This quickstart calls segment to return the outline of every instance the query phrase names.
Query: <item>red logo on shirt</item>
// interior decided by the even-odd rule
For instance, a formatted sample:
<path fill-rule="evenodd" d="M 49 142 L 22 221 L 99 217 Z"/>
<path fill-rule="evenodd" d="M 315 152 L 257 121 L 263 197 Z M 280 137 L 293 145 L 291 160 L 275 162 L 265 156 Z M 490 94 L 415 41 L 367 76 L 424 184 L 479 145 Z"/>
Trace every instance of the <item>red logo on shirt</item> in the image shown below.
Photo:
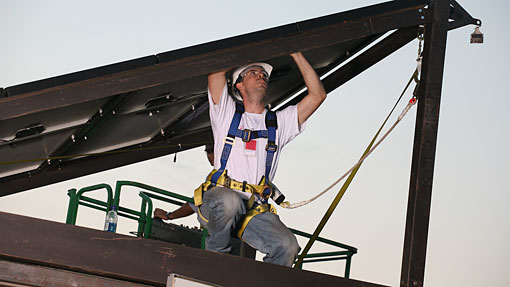
<path fill-rule="evenodd" d="M 248 142 L 246 142 L 245 149 L 249 150 L 256 151 L 256 142 L 257 144 L 256 140 L 251 140 Z"/>

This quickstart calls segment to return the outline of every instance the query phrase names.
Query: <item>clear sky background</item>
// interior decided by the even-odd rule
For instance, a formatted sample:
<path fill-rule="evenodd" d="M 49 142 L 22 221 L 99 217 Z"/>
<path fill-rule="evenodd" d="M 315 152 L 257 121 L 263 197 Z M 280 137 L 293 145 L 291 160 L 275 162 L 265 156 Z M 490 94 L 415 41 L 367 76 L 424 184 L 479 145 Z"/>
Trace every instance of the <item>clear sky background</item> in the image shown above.
<path fill-rule="evenodd" d="M 458 0 L 466 10 L 483 21 L 484 45 L 469 45 L 469 36 L 475 28 L 470 26 L 450 32 L 448 38 L 437 148 L 424 286 L 510 286 L 510 213 L 509 148 L 510 99 L 506 81 L 510 64 L 508 49 L 510 42 L 506 20 L 510 5 L 508 1 Z M 245 2 L 233 1 L 151 1 L 46 1 L 0 1 L 0 88 L 163 52 L 373 4 L 380 1 L 264 1 Z M 327 100 L 309 120 L 306 131 L 287 146 L 282 155 L 275 181 L 293 203 L 307 199 L 329 185 L 356 162 L 398 96 L 415 67 L 417 40 L 408 45 L 328 95 Z M 351 278 L 399 287 L 416 109 L 414 108 L 390 136 L 364 164 L 321 235 L 357 247 L 360 252 L 353 257 Z M 118 180 L 138 181 L 189 196 L 210 170 L 202 147 L 177 154 L 176 164 L 172 155 L 0 198 L 0 211 L 64 222 L 68 203 L 67 190 L 100 183 L 114 184 Z M 293 210 L 278 210 L 282 219 L 288 226 L 312 233 L 340 186 L 308 206 Z M 81 207 L 76 224 L 102 230 L 105 214 Z M 331 262 L 305 265 L 306 269 L 338 275 L 343 273 L 343 263 Z M 123 193 L 122 204 L 138 209 L 137 189 Z M 137 229 L 132 221 L 120 219 L 118 232 L 125 233 Z M 196 219 L 190 217 L 179 222 L 192 226 L 197 225 Z M 166 210 L 175 208 L 161 203 Z"/>

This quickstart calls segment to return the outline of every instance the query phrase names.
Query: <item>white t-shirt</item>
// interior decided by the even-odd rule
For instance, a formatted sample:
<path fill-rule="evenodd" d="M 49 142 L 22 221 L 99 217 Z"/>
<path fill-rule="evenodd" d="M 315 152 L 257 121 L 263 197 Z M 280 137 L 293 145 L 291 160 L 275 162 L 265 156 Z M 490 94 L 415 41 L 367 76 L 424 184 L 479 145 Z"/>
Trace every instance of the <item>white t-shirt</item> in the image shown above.
<path fill-rule="evenodd" d="M 261 138 L 255 139 L 247 143 L 243 142 L 241 138 L 236 138 L 227 162 L 226 168 L 228 176 L 237 181 L 246 181 L 250 184 L 258 184 L 265 174 L 266 162 L 266 150 L 267 138 Z M 224 140 L 227 134 L 235 112 L 235 102 L 228 93 L 227 85 L 224 86 L 218 105 L 213 103 L 211 95 L 209 90 L 210 117 L 212 129 L 214 137 L 214 168 L 219 169 L 221 165 L 221 156 L 224 144 Z M 268 179 L 273 180 L 276 171 L 279 158 L 282 148 L 296 136 L 304 130 L 306 124 L 298 125 L 297 105 L 287 107 L 283 110 L 276 112 L 277 120 L 276 140 L 277 150 L 273 159 L 272 167 Z M 261 130 L 266 130 L 265 123 L 265 118 L 267 110 L 266 108 L 262 114 L 257 114 L 244 112 L 242 116 L 238 129 Z M 250 195 L 244 194 L 245 197 Z"/>

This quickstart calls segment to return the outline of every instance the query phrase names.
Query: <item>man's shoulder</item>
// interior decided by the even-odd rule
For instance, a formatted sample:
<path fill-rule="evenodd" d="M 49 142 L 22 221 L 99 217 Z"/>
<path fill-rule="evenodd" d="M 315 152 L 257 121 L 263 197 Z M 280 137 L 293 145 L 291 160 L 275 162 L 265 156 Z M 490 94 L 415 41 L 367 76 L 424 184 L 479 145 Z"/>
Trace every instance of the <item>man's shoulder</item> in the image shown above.
<path fill-rule="evenodd" d="M 297 105 L 289 105 L 283 109 L 276 111 L 276 115 L 279 117 L 283 117 L 290 114 L 297 112 Z"/>

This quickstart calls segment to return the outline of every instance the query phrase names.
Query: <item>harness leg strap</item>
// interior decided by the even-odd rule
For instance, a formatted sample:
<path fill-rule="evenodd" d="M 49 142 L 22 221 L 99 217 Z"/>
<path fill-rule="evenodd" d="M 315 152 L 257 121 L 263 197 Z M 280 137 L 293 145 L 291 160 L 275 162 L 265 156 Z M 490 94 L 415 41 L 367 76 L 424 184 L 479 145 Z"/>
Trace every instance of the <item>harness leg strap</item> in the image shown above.
<path fill-rule="evenodd" d="M 254 216 L 269 211 L 274 214 L 277 214 L 276 208 L 270 204 L 263 204 L 255 207 L 249 210 L 243 218 L 241 222 L 241 224 L 237 232 L 237 234 L 238 238 L 244 241 L 242 238 L 242 236 L 248 224 Z"/>

